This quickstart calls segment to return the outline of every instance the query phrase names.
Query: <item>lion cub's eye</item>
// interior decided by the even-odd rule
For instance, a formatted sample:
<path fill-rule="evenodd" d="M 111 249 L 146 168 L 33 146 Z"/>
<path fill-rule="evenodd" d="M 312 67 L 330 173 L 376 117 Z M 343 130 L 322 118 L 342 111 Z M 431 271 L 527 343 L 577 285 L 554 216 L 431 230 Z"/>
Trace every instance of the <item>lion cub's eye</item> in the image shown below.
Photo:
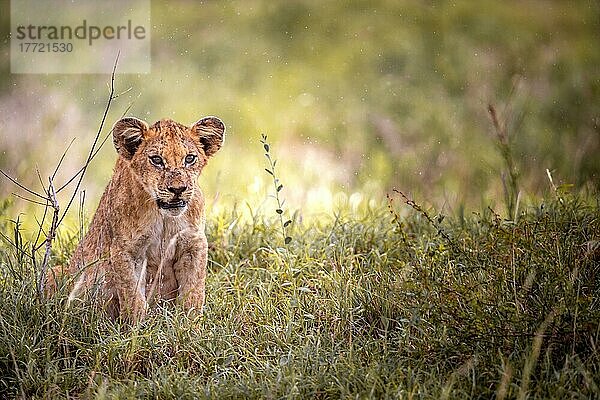
<path fill-rule="evenodd" d="M 192 154 L 188 154 L 185 158 L 184 160 L 186 165 L 189 165 L 193 164 L 196 160 L 197 156 Z"/>
<path fill-rule="evenodd" d="M 151 163 L 155 166 L 159 167 L 163 167 L 164 165 L 163 159 L 159 156 L 150 156 L 149 158 Z"/>

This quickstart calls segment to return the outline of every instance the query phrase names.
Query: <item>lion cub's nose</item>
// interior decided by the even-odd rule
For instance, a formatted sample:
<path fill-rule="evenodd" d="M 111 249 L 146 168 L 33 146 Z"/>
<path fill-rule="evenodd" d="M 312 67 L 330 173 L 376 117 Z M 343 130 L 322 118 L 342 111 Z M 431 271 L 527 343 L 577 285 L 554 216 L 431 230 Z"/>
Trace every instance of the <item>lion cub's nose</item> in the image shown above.
<path fill-rule="evenodd" d="M 180 186 L 176 187 L 167 187 L 168 191 L 178 196 L 179 195 L 180 195 L 188 188 L 185 186 Z"/>

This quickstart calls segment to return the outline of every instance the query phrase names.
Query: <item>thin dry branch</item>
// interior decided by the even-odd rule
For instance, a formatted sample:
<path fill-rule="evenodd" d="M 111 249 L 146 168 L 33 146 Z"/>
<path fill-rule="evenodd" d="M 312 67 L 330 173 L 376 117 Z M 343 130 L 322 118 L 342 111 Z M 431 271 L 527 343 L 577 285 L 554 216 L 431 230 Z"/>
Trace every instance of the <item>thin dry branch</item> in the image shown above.
<path fill-rule="evenodd" d="M 53 242 L 56 236 L 58 228 L 65 217 L 78 193 L 87 168 L 102 146 L 107 141 L 109 134 L 103 139 L 98 149 L 97 145 L 113 100 L 124 93 L 115 96 L 114 85 L 115 76 L 119 55 L 117 55 L 111 75 L 109 96 L 100 125 L 91 146 L 85 163 L 82 168 L 56 191 L 54 180 L 73 142 L 71 141 L 60 158 L 52 174 L 48 179 L 48 188 L 44 185 L 39 171 L 36 167 L 38 177 L 45 196 L 23 185 L 0 169 L 0 173 L 21 189 L 42 201 L 30 199 L 19 194 L 12 193 L 16 196 L 31 203 L 44 206 L 44 213 L 34 242 L 31 248 L 31 257 L 35 270 L 37 271 L 36 253 L 45 245 L 45 250 L 43 260 L 40 269 L 37 285 L 38 294 L 41 298 L 44 292 L 45 278 L 51 257 Z M 77 184 L 67 204 L 61 215 L 61 209 L 57 197 L 58 192 L 63 189 L 77 178 Z M 52 220 L 47 234 L 43 226 L 49 211 L 52 210 Z M 38 244 L 41 236 L 45 236 L 44 240 Z M 8 242 L 15 246 L 9 239 L 5 237 Z"/>
<path fill-rule="evenodd" d="M 85 171 L 86 167 L 86 165 L 84 165 L 66 182 L 55 191 L 59 193 L 73 182 L 81 173 Z M 93 160 L 98 153 L 101 149 L 107 140 L 111 135 L 112 132 L 109 131 L 105 136 L 100 144 L 93 154 L 91 159 Z"/>
<path fill-rule="evenodd" d="M 92 160 L 95 153 L 94 151 L 102 131 L 111 105 L 114 98 L 114 80 L 119 57 L 120 53 L 118 53 L 116 58 L 111 75 L 110 92 L 100 125 L 97 131 L 85 164 L 84 164 L 75 188 L 58 222 L 59 225 L 63 221 L 73 202 L 77 194 L 88 167 Z"/>
<path fill-rule="evenodd" d="M 45 245 L 45 238 L 41 243 L 37 244 L 42 234 L 44 238 L 47 237 L 47 233 L 45 231 L 43 227 L 50 208 L 50 204 L 48 204 L 48 206 L 44 208 L 44 212 L 42 220 L 40 221 L 39 221 L 36 216 L 36 222 L 38 226 L 38 231 L 36 236 L 36 240 L 33 242 L 32 247 L 32 251 L 35 253 Z"/>
<path fill-rule="evenodd" d="M 41 202 L 36 200 L 31 199 L 14 192 L 11 193 L 11 194 L 16 197 L 28 202 L 39 205 L 46 206 L 47 204 L 46 202 L 44 203 Z"/>
<path fill-rule="evenodd" d="M 46 200 L 46 196 L 44 196 L 26 187 L 10 176 L 5 172 L 1 169 L 0 168 L 0 173 L 14 184 L 28 193 L 44 200 Z"/>
<path fill-rule="evenodd" d="M 48 234 L 46 235 L 45 246 L 46 247 L 38 281 L 38 295 L 43 297 L 44 290 L 46 273 L 49 261 L 50 261 L 52 247 L 52 243 L 55 237 L 58 226 L 60 222 L 58 220 L 60 209 L 54 188 L 54 186 L 51 178 L 49 178 L 49 185 L 47 193 L 53 210 L 52 220 Z"/>
<path fill-rule="evenodd" d="M 59 193 L 73 182 L 85 169 L 86 165 L 82 166 L 70 179 L 57 189 L 56 193 Z M 99 152 L 103 147 L 113 132 L 109 131 L 102 140 L 99 146 L 95 150 L 91 158 L 93 160 Z M 129 104 L 128 106 L 122 114 L 121 117 L 124 117 L 132 107 L 132 104 Z M 121 95 L 128 92 L 131 88 L 121 93 L 113 96 L 113 100 L 117 98 Z"/>
<path fill-rule="evenodd" d="M 70 142 L 59 160 L 51 177 L 52 180 L 54 180 L 59 169 L 62 164 L 63 161 L 66 156 L 67 153 L 71 147 L 75 140 L 75 138 L 73 138 Z"/>
<path fill-rule="evenodd" d="M 428 222 L 436 229 L 438 234 L 442 237 L 453 247 L 460 250 L 459 248 L 450 237 L 430 216 L 421 206 L 411 199 L 406 196 L 403 192 L 393 187 L 393 191 L 401 196 L 406 204 L 412 208 L 420 214 L 425 217 Z"/>
<path fill-rule="evenodd" d="M 43 183 L 43 178 L 42 180 L 41 174 L 39 170 L 39 168 L 36 164 L 35 170 L 36 168 L 36 172 L 40 185 L 44 191 L 45 193 L 47 190 Z"/>

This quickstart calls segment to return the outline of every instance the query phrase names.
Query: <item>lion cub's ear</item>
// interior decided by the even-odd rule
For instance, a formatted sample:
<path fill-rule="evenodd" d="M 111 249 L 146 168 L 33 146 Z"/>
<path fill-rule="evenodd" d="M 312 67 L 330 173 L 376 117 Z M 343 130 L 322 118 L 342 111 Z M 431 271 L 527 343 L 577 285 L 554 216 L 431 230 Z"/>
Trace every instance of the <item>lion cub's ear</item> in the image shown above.
<path fill-rule="evenodd" d="M 209 116 L 201 119 L 191 127 L 192 131 L 193 132 L 199 135 L 199 140 L 207 157 L 210 157 L 220 149 L 224 140 L 225 126 L 221 120 L 217 117 Z"/>
<path fill-rule="evenodd" d="M 116 122 L 112 128 L 113 140 L 114 145 L 118 153 L 125 158 L 129 160 L 132 158 L 142 141 L 145 133 L 150 128 L 146 122 L 136 118 L 130 117 L 126 117 Z"/>

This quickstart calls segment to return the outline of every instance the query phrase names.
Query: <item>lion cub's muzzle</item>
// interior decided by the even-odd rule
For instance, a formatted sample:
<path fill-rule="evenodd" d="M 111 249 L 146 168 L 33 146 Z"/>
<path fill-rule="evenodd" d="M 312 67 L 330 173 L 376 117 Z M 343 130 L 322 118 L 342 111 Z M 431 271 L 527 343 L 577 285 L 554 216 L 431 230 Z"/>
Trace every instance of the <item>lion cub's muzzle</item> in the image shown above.
<path fill-rule="evenodd" d="M 158 207 L 163 210 L 167 210 L 172 213 L 176 214 L 183 211 L 187 207 L 188 201 L 187 197 L 189 197 L 189 193 L 186 186 L 170 186 L 166 189 L 173 195 L 169 200 L 159 198 L 156 201 Z"/>

